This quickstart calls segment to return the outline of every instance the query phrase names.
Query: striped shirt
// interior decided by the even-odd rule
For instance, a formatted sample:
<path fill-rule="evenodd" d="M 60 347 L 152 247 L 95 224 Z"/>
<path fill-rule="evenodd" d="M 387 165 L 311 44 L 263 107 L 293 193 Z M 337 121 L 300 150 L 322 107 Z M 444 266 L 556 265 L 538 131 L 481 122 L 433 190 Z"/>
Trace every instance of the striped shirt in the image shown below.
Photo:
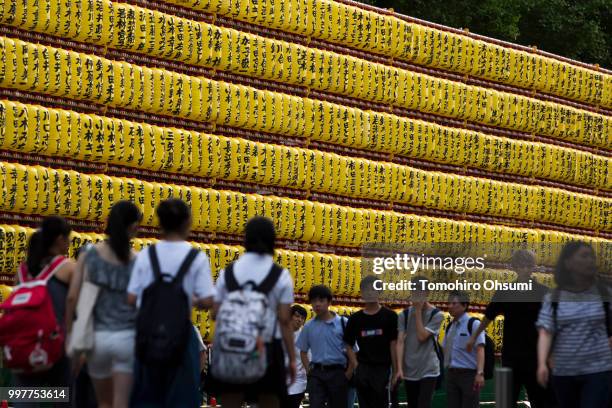
<path fill-rule="evenodd" d="M 609 345 L 605 321 L 605 315 L 601 298 L 598 294 L 596 287 L 579 294 L 561 290 L 559 294 L 559 302 L 557 312 L 557 321 L 555 326 L 550 292 L 546 295 L 536 323 L 536 327 L 545 329 L 553 334 L 554 342 L 552 349 L 554 363 L 553 375 L 560 376 L 568 376 L 598 373 L 612 370 L 612 351 Z M 590 293 L 590 300 L 585 299 L 586 293 Z"/>

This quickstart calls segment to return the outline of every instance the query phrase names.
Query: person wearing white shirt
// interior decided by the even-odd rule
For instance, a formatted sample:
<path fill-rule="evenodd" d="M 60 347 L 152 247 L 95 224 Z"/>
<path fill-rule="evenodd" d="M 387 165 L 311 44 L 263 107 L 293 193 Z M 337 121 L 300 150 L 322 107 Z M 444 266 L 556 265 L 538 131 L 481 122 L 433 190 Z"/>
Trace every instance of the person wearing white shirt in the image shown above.
<path fill-rule="evenodd" d="M 287 395 L 288 394 L 286 402 L 282 404 L 283 408 L 299 408 L 304 397 L 307 385 L 307 373 L 302 364 L 301 359 L 297 359 L 296 366 L 296 377 L 294 382 L 288 385 Z M 296 343 L 307 316 L 307 311 L 301 305 L 293 305 L 291 309 L 292 323 L 292 327 L 294 331 L 294 340 Z M 299 354 L 299 349 L 295 345 L 296 355 Z"/>
<path fill-rule="evenodd" d="M 190 330 L 183 358 L 172 370 L 162 370 L 144 364 L 137 359 L 134 375 L 134 384 L 130 406 L 137 407 L 162 406 L 171 400 L 173 406 L 196 406 L 200 401 L 198 390 L 200 381 L 199 372 L 199 352 L 198 341 L 195 330 Z M 190 233 L 192 222 L 191 211 L 186 203 L 178 199 L 170 199 L 161 202 L 156 211 L 161 229 L 162 240 L 154 244 L 160 271 L 169 275 L 176 276 L 184 261 L 193 248 L 186 240 Z M 209 260 L 203 252 L 198 252 L 183 278 L 182 285 L 190 306 L 201 308 L 212 308 L 215 289 L 213 285 Z M 140 306 L 145 289 L 155 281 L 150 258 L 150 249 L 146 248 L 137 255 L 128 286 L 128 303 Z M 154 301 L 164 302 L 163 298 Z"/>
<path fill-rule="evenodd" d="M 268 307 L 276 313 L 277 318 L 272 341 L 266 344 L 268 360 L 268 366 L 263 378 L 252 384 L 233 384 L 215 379 L 214 375 L 210 375 L 211 390 L 220 397 L 224 407 L 241 407 L 244 401 L 257 401 L 259 406 L 270 408 L 280 407 L 287 394 L 285 352 L 288 354 L 289 362 L 288 366 L 291 383 L 295 380 L 296 366 L 293 331 L 291 327 L 291 305 L 294 301 L 293 282 L 288 270 L 284 268 L 268 295 Z M 274 225 L 270 219 L 263 217 L 254 217 L 248 221 L 245 227 L 245 237 L 244 242 L 245 252 L 231 266 L 233 277 L 239 287 L 250 281 L 259 286 L 270 273 L 274 264 L 274 251 L 276 236 Z M 213 319 L 229 292 L 226 277 L 226 270 L 221 270 L 216 283 L 216 293 L 213 312 Z"/>

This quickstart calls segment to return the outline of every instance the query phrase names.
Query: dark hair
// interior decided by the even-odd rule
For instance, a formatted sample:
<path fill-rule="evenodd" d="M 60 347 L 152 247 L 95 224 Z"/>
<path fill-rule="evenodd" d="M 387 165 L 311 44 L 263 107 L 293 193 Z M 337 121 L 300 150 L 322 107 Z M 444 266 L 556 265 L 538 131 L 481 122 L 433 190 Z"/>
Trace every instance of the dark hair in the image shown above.
<path fill-rule="evenodd" d="M 309 301 L 311 301 L 315 299 L 326 299 L 330 302 L 333 298 L 333 296 L 331 291 L 327 286 L 323 285 L 314 285 L 309 291 L 308 295 Z"/>
<path fill-rule="evenodd" d="M 179 199 L 168 199 L 161 202 L 156 209 L 156 213 L 158 217 L 161 228 L 165 233 L 183 233 L 191 216 L 191 211 L 185 202 Z"/>
<path fill-rule="evenodd" d="M 536 257 L 534 252 L 530 250 L 526 249 L 520 249 L 513 252 L 510 263 L 513 268 L 527 265 L 531 266 L 535 266 L 536 262 Z"/>
<path fill-rule="evenodd" d="M 566 261 L 570 258 L 580 249 L 584 247 L 589 248 L 594 253 L 593 247 L 588 243 L 581 241 L 573 241 L 567 243 L 562 247 L 554 272 L 554 277 L 557 287 L 561 289 L 571 287 L 575 281 L 573 274 L 566 266 Z"/>
<path fill-rule="evenodd" d="M 374 284 L 379 278 L 373 275 L 368 275 L 364 277 L 363 278 L 360 283 L 360 289 L 361 291 L 369 289 L 374 289 Z"/>
<path fill-rule="evenodd" d="M 118 259 L 127 264 L 130 260 L 131 244 L 128 232 L 128 227 L 137 222 L 142 221 L 142 214 L 136 205 L 128 201 L 119 201 L 112 206 L 108 219 L 105 232 L 108 237 L 108 243 Z"/>
<path fill-rule="evenodd" d="M 28 243 L 27 256 L 26 263 L 30 276 L 36 276 L 42 271 L 43 263 L 49 256 L 49 251 L 56 241 L 59 236 L 68 237 L 71 232 L 71 228 L 64 218 L 57 216 L 50 216 L 44 218 L 39 229 L 34 232 L 31 236 Z"/>
<path fill-rule="evenodd" d="M 411 278 L 411 283 L 412 283 L 419 286 L 420 287 L 416 290 L 423 291 L 419 288 L 421 287 L 420 282 L 424 282 L 429 283 L 429 279 L 423 276 L 417 275 L 416 275 Z"/>
<path fill-rule="evenodd" d="M 298 314 L 304 318 L 305 319 L 307 318 L 308 314 L 305 308 L 300 305 L 296 305 L 298 304 L 291 306 L 291 315 Z"/>
<path fill-rule="evenodd" d="M 454 290 L 449 292 L 449 301 L 454 300 L 452 299 L 457 299 L 459 303 L 466 307 L 466 311 L 469 306 L 470 302 L 469 296 L 466 292 L 457 290 Z"/>
<path fill-rule="evenodd" d="M 273 255 L 274 251 L 276 236 L 274 225 L 271 220 L 265 217 L 258 216 L 250 219 L 247 223 L 245 229 L 244 246 L 246 252 L 252 252 L 260 254 L 268 254 Z"/>

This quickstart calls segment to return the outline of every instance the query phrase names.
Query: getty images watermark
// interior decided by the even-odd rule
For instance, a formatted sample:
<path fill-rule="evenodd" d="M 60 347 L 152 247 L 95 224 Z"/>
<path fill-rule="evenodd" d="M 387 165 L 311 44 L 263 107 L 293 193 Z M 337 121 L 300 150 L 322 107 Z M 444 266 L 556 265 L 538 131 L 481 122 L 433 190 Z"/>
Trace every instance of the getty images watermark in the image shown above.
<path fill-rule="evenodd" d="M 486 271 L 485 263 L 487 255 L 480 257 L 449 257 L 420 255 L 402 254 L 397 253 L 393 256 L 372 258 L 372 271 L 375 275 L 379 276 L 387 272 L 403 272 L 412 275 L 428 271 L 450 271 L 460 276 L 469 271 Z M 394 291 L 412 291 L 416 290 L 425 291 L 451 291 L 455 290 L 468 291 L 479 291 L 483 289 L 491 291 L 500 290 L 512 290 L 529 291 L 533 289 L 533 279 L 529 278 L 526 282 L 505 282 L 495 279 L 485 279 L 481 282 L 462 279 L 446 282 L 437 282 L 424 280 L 412 281 L 408 279 L 402 279 L 398 282 L 386 282 L 381 279 L 374 281 L 374 289 L 381 291 L 389 290 Z"/>
<path fill-rule="evenodd" d="M 401 244 L 371 244 L 362 248 L 361 269 L 362 278 L 369 275 L 375 276 L 372 286 L 384 301 L 409 300 L 413 291 L 427 292 L 429 301 L 447 302 L 449 291 L 462 291 L 468 294 L 472 302 L 484 304 L 490 302 L 494 294 L 501 291 L 509 295 L 503 299 L 510 302 L 540 302 L 544 292 L 555 286 L 554 271 L 563 244 L 545 243 L 489 243 L 485 244 L 463 243 L 405 243 Z M 597 256 L 596 269 L 601 281 L 612 280 L 612 245 L 602 243 L 593 247 Z"/>

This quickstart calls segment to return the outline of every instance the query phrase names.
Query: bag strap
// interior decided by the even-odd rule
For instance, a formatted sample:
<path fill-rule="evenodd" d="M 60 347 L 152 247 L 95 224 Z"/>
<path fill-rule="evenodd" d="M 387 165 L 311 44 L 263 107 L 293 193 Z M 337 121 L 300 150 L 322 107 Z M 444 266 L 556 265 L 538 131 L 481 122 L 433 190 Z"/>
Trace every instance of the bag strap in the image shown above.
<path fill-rule="evenodd" d="M 257 286 L 256 290 L 266 295 L 271 291 L 276 284 L 283 270 L 283 268 L 277 264 L 273 263 L 272 267 L 265 279 Z"/>
<path fill-rule="evenodd" d="M 479 319 L 475 317 L 471 317 L 468 322 L 468 331 L 471 336 L 472 333 L 473 325 L 475 321 L 479 320 Z"/>
<path fill-rule="evenodd" d="M 174 279 L 173 278 L 173 283 L 177 284 L 181 284 L 185 276 L 188 272 L 195 259 L 200 251 L 195 248 L 191 248 L 188 254 L 182 263 Z"/>
<path fill-rule="evenodd" d="M 58 255 L 51 260 L 42 270 L 35 278 L 30 277 L 28 269 L 26 264 L 24 261 L 20 266 L 18 272 L 20 283 L 24 283 L 32 281 L 43 281 L 46 283 L 55 273 L 67 260 L 64 256 Z"/>
<path fill-rule="evenodd" d="M 404 309 L 404 331 L 407 332 L 408 326 L 408 319 L 410 307 L 408 307 Z"/>
<path fill-rule="evenodd" d="M 233 270 L 233 263 L 230 263 L 225 269 L 224 271 L 225 275 L 224 274 L 226 286 L 228 292 L 232 292 L 240 289 L 240 286 L 237 281 Z"/>
<path fill-rule="evenodd" d="M 151 245 L 148 250 L 150 261 L 151 266 L 153 273 L 154 279 L 157 280 L 161 279 L 161 273 L 160 266 L 159 262 L 155 245 Z"/>

